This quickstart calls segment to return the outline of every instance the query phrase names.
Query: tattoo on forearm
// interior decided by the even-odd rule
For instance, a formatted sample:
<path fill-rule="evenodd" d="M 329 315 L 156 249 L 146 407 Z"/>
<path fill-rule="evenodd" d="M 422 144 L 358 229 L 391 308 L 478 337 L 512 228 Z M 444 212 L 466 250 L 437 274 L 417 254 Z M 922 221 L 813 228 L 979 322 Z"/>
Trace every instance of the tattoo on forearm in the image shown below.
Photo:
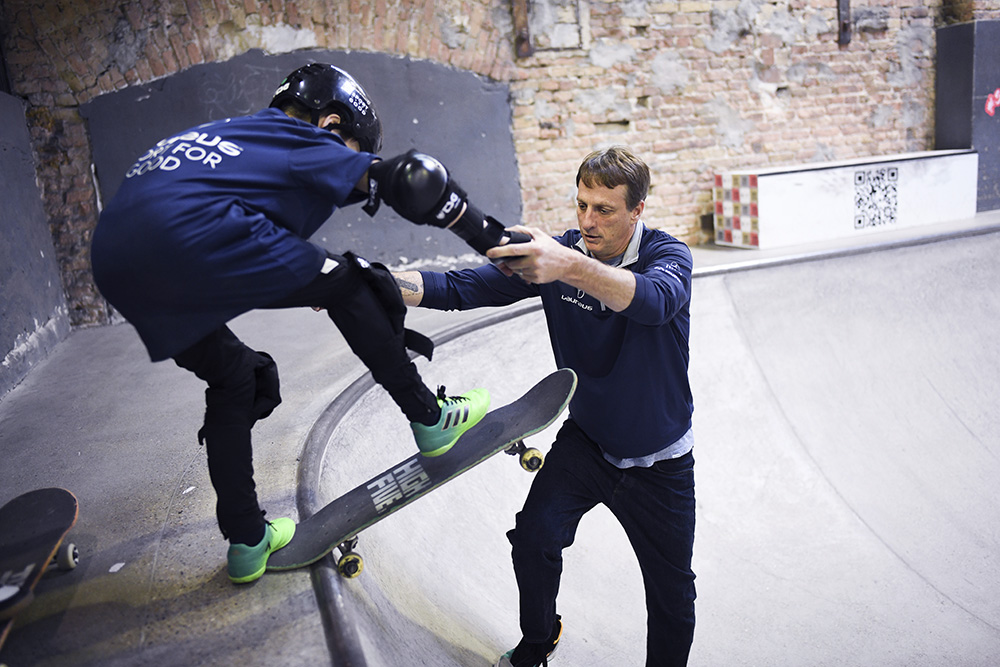
<path fill-rule="evenodd" d="M 419 285 L 403 278 L 398 275 L 394 277 L 401 291 L 405 295 L 420 295 L 421 289 Z"/>

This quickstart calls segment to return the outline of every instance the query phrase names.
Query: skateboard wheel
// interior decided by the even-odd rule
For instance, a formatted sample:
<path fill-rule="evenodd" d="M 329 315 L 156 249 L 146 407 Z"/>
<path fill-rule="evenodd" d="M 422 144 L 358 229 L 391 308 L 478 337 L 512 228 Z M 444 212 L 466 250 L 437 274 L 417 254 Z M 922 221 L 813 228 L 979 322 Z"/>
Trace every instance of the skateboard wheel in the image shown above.
<path fill-rule="evenodd" d="M 56 566 L 61 570 L 70 570 L 75 568 L 79 562 L 79 553 L 75 544 L 71 543 L 66 543 L 61 546 L 57 552 L 55 559 Z"/>
<path fill-rule="evenodd" d="M 348 579 L 355 578 L 361 574 L 364 568 L 363 560 L 360 555 L 353 553 L 346 553 L 338 560 L 337 567 L 340 574 Z"/>
<path fill-rule="evenodd" d="M 543 466 L 544 462 L 544 457 L 538 449 L 532 448 L 528 448 L 520 455 L 520 464 L 527 472 L 535 472 Z"/>

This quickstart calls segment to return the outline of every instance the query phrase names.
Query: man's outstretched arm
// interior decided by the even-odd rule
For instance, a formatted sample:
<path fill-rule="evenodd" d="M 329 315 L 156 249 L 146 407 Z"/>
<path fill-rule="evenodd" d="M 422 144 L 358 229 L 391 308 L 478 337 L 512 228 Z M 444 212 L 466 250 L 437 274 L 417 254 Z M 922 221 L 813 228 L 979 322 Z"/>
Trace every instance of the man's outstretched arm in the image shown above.
<path fill-rule="evenodd" d="M 419 271 L 410 271 L 406 272 L 393 273 L 393 276 L 399 288 L 403 298 L 404 303 L 408 306 L 419 306 L 423 298 L 424 292 L 423 278 Z"/>

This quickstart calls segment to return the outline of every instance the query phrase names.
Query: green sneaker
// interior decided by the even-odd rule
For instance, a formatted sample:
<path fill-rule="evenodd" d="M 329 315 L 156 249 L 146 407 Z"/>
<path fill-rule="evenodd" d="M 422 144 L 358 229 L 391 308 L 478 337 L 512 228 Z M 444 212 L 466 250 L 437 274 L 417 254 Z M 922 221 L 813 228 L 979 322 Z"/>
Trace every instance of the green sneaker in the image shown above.
<path fill-rule="evenodd" d="M 259 544 L 252 546 L 240 543 L 232 544 L 229 548 L 227 556 L 228 560 L 228 574 L 231 581 L 238 584 L 251 582 L 260 578 L 265 572 L 267 561 L 271 553 L 287 545 L 295 533 L 296 523 L 289 518 L 279 518 L 272 522 L 267 522 L 264 537 Z"/>
<path fill-rule="evenodd" d="M 486 389 L 473 389 L 459 396 L 448 397 L 444 395 L 444 387 L 439 387 L 438 403 L 441 408 L 440 418 L 435 425 L 427 426 L 417 422 L 411 422 L 410 426 L 414 434 L 418 448 L 424 456 L 435 457 L 446 453 L 466 431 L 481 420 L 489 408 L 490 396 Z"/>

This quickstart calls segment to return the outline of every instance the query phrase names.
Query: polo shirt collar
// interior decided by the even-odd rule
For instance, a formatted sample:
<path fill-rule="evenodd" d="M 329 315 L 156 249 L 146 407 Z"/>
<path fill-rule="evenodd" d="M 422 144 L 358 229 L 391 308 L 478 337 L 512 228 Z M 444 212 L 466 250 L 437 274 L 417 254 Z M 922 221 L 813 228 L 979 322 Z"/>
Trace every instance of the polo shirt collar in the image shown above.
<path fill-rule="evenodd" d="M 618 268 L 625 268 L 637 262 L 639 258 L 639 249 L 644 228 L 643 221 L 638 220 L 629 243 L 621 259 L 620 263 L 615 266 Z M 586 245 L 584 239 L 582 237 L 574 244 L 576 248 L 588 256 L 592 256 Z"/>

